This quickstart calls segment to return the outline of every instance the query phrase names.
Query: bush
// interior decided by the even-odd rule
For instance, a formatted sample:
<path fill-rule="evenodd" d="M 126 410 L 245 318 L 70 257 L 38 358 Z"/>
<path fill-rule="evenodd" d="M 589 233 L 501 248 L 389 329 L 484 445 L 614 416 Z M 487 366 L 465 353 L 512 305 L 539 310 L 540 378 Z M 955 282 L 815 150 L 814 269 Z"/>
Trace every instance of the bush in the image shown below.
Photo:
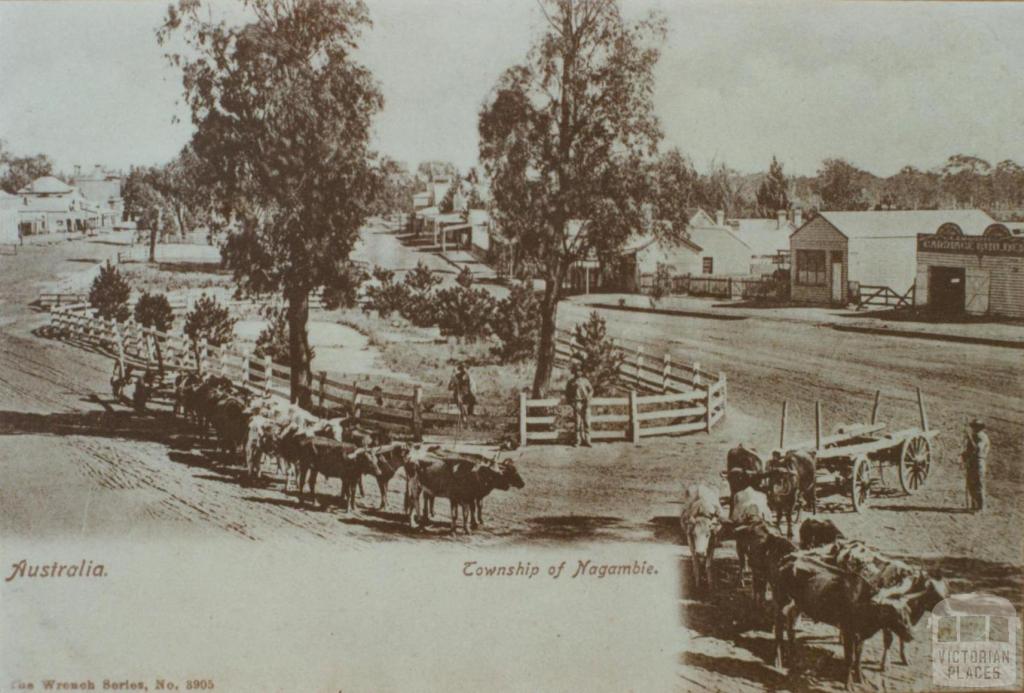
<path fill-rule="evenodd" d="M 649 295 L 652 308 L 656 307 L 658 302 L 663 298 L 671 294 L 672 290 L 672 275 L 669 267 L 665 265 L 659 264 L 657 268 Z"/>
<path fill-rule="evenodd" d="M 588 378 L 598 394 L 604 392 L 617 382 L 620 367 L 625 359 L 624 354 L 616 349 L 607 334 L 606 322 L 596 311 L 591 313 L 587 322 L 576 325 L 574 333 L 576 348 L 573 354 L 573 362 L 581 367 L 582 374 Z"/>
<path fill-rule="evenodd" d="M 461 286 L 444 289 L 435 293 L 434 312 L 442 336 L 453 336 L 471 342 L 489 336 L 492 317 L 498 304 L 487 290 L 466 288 Z"/>
<path fill-rule="evenodd" d="M 366 289 L 367 299 L 363 306 L 363 311 L 368 313 L 375 310 L 381 319 L 386 319 L 393 313 L 401 313 L 407 301 L 408 292 L 405 286 L 394 281 L 394 272 L 380 267 L 375 267 L 372 276 L 376 283 L 369 285 Z"/>
<path fill-rule="evenodd" d="M 134 310 L 135 321 L 145 327 L 154 329 L 162 333 L 166 333 L 171 329 L 174 319 L 174 314 L 169 302 L 164 294 L 151 294 L 144 292 L 137 301 Z M 164 367 L 160 338 L 155 337 L 154 341 L 159 372 L 163 375 Z"/>
<path fill-rule="evenodd" d="M 468 266 L 463 266 L 456 278 L 456 283 L 461 286 L 468 289 L 471 288 L 474 282 L 474 275 Z"/>
<path fill-rule="evenodd" d="M 341 308 L 352 308 L 357 305 L 359 292 L 363 284 L 368 278 L 366 272 L 359 266 L 348 262 L 340 263 L 330 285 L 324 287 L 322 298 L 325 307 L 330 310 Z"/>
<path fill-rule="evenodd" d="M 164 294 L 151 294 L 145 291 L 137 301 L 134 310 L 134 320 L 145 327 L 154 329 L 160 332 L 168 332 L 173 325 L 174 317 L 173 311 L 168 300 Z"/>
<path fill-rule="evenodd" d="M 492 332 L 501 340 L 501 344 L 493 348 L 492 352 L 506 363 L 524 360 L 534 355 L 540 328 L 540 306 L 534 291 L 527 284 L 515 284 L 507 297 L 498 302 L 491 323 Z"/>
<path fill-rule="evenodd" d="M 286 310 L 282 306 L 272 305 L 266 305 L 260 309 L 260 315 L 266 319 L 268 324 L 258 335 L 253 354 L 260 359 L 270 356 L 272 362 L 291 368 L 291 357 L 289 337 L 289 329 Z M 315 355 L 315 350 L 310 346 L 309 351 L 309 359 L 311 362 Z"/>
<path fill-rule="evenodd" d="M 209 345 L 220 346 L 232 342 L 234 325 L 237 319 L 230 315 L 227 307 L 220 305 L 216 299 L 204 293 L 196 303 L 193 309 L 186 315 L 184 329 L 185 333 L 191 340 L 198 359 L 198 344 L 204 338 Z"/>
<path fill-rule="evenodd" d="M 128 305 L 131 289 L 127 281 L 115 266 L 111 265 L 108 261 L 105 265 L 101 266 L 99 275 L 95 278 L 91 286 L 88 299 L 91 306 L 96 310 L 99 317 L 124 322 L 130 317 L 131 311 Z"/>
<path fill-rule="evenodd" d="M 429 268 L 425 263 L 421 262 L 412 271 L 408 272 L 402 285 L 406 293 L 400 311 L 403 316 L 413 324 L 420 327 L 426 327 L 436 324 L 436 317 L 434 311 L 434 298 L 433 289 L 442 281 Z"/>

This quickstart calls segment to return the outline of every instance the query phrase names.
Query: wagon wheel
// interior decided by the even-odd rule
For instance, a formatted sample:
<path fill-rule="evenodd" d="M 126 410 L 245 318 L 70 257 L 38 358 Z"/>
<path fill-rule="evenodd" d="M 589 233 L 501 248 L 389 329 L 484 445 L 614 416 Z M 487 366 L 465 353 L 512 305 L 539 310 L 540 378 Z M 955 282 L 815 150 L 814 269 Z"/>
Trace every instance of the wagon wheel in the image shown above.
<path fill-rule="evenodd" d="M 851 489 L 851 498 L 855 512 L 859 512 L 868 505 L 871 483 L 870 462 L 867 457 L 861 456 L 854 459 L 852 473 L 850 477 Z"/>
<path fill-rule="evenodd" d="M 900 457 L 900 480 L 903 491 L 907 494 L 913 494 L 926 480 L 930 471 L 931 459 L 931 444 L 926 437 L 918 435 L 907 439 L 903 444 Z"/>

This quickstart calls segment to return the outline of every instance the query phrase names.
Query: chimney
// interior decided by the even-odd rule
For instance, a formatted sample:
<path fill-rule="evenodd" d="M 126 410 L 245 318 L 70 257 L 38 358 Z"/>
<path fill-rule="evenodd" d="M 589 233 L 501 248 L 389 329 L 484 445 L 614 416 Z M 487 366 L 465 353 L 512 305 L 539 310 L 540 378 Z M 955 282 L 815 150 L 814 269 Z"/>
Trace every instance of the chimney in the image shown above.
<path fill-rule="evenodd" d="M 802 215 L 802 209 L 798 207 L 794 209 L 794 227 L 799 228 L 802 224 L 803 220 Z"/>
<path fill-rule="evenodd" d="M 719 209 L 716 213 L 716 225 L 721 226 L 725 226 L 725 214 L 724 210 Z"/>
<path fill-rule="evenodd" d="M 778 209 L 777 212 L 777 229 L 782 229 L 786 221 L 786 209 Z"/>
<path fill-rule="evenodd" d="M 80 177 L 81 173 L 81 165 L 76 164 L 75 166 L 74 164 L 74 174 L 75 178 L 76 178 Z"/>

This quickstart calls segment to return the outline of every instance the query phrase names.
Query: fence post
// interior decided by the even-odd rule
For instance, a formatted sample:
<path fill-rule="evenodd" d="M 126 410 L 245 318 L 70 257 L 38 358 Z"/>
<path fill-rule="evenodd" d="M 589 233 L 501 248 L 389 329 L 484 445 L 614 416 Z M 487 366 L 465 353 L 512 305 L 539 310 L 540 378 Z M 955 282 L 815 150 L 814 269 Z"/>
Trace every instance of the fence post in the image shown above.
<path fill-rule="evenodd" d="M 146 328 L 142 328 L 142 333 L 145 346 L 147 369 L 151 366 L 154 360 L 153 355 L 153 349 L 151 344 L 149 330 Z"/>
<path fill-rule="evenodd" d="M 519 392 L 519 431 L 520 447 L 525 447 L 527 444 L 527 397 L 525 392 Z"/>
<path fill-rule="evenodd" d="M 705 388 L 705 396 L 704 400 L 705 406 L 705 432 L 710 432 L 712 425 L 712 394 L 715 386 L 709 383 Z"/>
<path fill-rule="evenodd" d="M 199 340 L 197 360 L 197 371 L 200 375 L 205 371 L 207 364 L 207 340 L 203 338 Z"/>
<path fill-rule="evenodd" d="M 635 383 L 638 388 L 641 387 L 642 380 L 641 379 L 641 371 L 643 363 L 643 347 L 638 345 L 637 351 L 635 373 Z"/>
<path fill-rule="evenodd" d="M 631 439 L 634 445 L 640 444 L 640 422 L 638 416 L 638 407 L 636 397 L 636 393 L 634 389 L 629 389 L 628 394 L 629 423 Z"/>
<path fill-rule="evenodd" d="M 272 383 L 272 376 L 273 378 L 272 367 L 273 363 L 269 354 L 264 357 L 264 396 L 269 395 L 270 388 Z"/>
<path fill-rule="evenodd" d="M 419 385 L 415 385 L 413 391 L 413 433 L 416 441 L 422 441 L 422 387 Z"/>
<path fill-rule="evenodd" d="M 318 406 L 322 411 L 324 407 L 325 391 L 326 371 L 321 370 L 318 375 Z"/>
<path fill-rule="evenodd" d="M 117 348 L 118 359 L 121 369 L 121 373 L 125 372 L 125 346 L 124 342 L 127 336 L 122 333 L 120 322 L 113 321 L 115 340 Z"/>
<path fill-rule="evenodd" d="M 692 365 L 694 374 L 693 377 L 693 385 L 698 387 L 701 386 L 700 363 L 695 361 Z"/>
<path fill-rule="evenodd" d="M 242 355 L 242 363 L 241 370 L 243 388 L 248 389 L 251 376 L 251 364 L 250 362 L 252 354 L 251 350 L 247 349 Z"/>
<path fill-rule="evenodd" d="M 669 380 L 671 373 L 671 359 L 669 353 L 665 352 L 663 360 L 662 385 L 661 390 L 662 394 L 667 393 Z"/>

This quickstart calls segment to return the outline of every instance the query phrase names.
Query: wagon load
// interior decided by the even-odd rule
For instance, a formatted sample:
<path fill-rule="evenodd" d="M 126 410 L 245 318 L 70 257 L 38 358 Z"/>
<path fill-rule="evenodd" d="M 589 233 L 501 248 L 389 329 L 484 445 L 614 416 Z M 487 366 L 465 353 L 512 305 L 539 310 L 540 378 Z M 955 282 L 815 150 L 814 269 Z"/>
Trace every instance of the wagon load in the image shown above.
<path fill-rule="evenodd" d="M 949 590 L 941 574 L 933 574 L 881 553 L 858 540 L 841 540 L 832 544 L 801 552 L 801 554 L 813 558 L 847 573 L 859 576 L 875 591 L 871 601 L 880 604 L 904 604 L 909 608 L 910 625 L 916 625 L 923 615 L 949 596 Z M 888 651 L 893 634 L 885 628 L 881 666 L 884 671 Z M 900 637 L 900 652 L 902 663 L 907 664 L 903 637 Z"/>

